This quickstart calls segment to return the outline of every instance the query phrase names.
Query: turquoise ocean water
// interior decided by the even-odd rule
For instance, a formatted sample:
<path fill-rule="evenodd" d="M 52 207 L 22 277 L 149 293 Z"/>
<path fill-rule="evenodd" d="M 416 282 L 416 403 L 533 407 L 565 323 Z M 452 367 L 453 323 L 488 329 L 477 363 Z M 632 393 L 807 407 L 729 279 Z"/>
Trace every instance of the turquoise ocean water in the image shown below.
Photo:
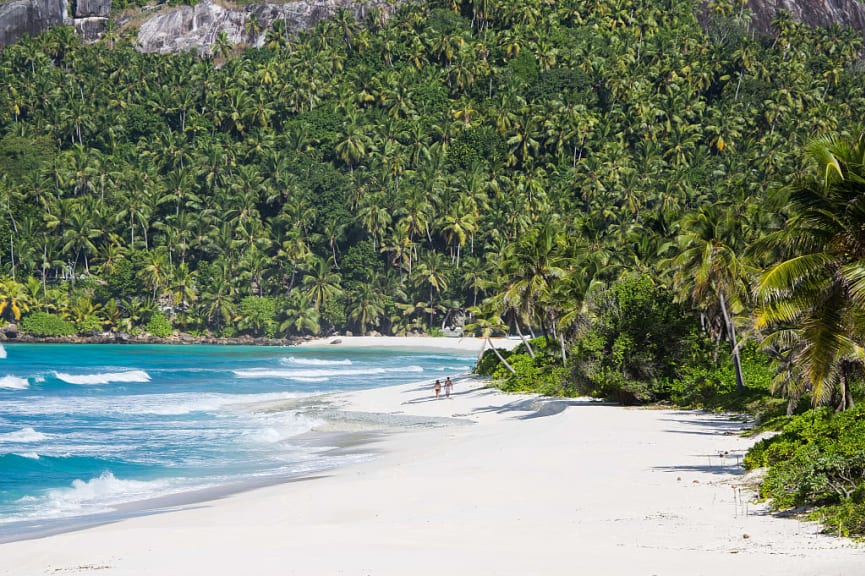
<path fill-rule="evenodd" d="M 344 350 L 329 348 L 132 345 L 39 345 L 7 344 L 0 349 L 0 539 L 10 539 L 41 527 L 109 514 L 133 503 L 232 485 L 275 482 L 312 473 L 366 457 L 363 453 L 332 451 L 306 440 L 309 432 L 321 424 L 314 412 L 290 408 L 323 393 L 406 383 L 468 372 L 475 357 L 444 352 L 423 353 L 399 350 Z M 279 409 L 262 409 L 274 405 L 285 406 Z"/>

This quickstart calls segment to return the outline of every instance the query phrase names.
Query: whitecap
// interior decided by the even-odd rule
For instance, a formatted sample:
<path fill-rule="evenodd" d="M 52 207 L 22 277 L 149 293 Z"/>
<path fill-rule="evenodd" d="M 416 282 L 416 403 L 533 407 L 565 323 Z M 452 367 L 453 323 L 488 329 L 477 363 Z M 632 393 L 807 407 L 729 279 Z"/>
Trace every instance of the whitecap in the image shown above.
<path fill-rule="evenodd" d="M 294 381 L 308 383 L 326 382 L 330 379 L 327 377 L 293 377 L 292 380 Z"/>
<path fill-rule="evenodd" d="M 16 453 L 18 456 L 29 459 L 38 460 L 40 459 L 40 455 L 38 453 L 34 452 L 26 452 L 24 453 Z"/>
<path fill-rule="evenodd" d="M 314 358 L 299 358 L 291 356 L 291 357 L 281 359 L 280 362 L 284 364 L 292 365 L 313 366 L 327 366 L 348 365 L 352 365 L 352 361 L 349 359 L 335 360 L 330 360 Z"/>
<path fill-rule="evenodd" d="M 25 378 L 9 375 L 0 378 L 0 389 L 22 390 L 29 388 L 29 381 Z"/>
<path fill-rule="evenodd" d="M 239 378 L 279 378 L 288 379 L 341 377 L 374 375 L 399 372 L 424 372 L 424 367 L 416 365 L 411 365 L 406 367 L 392 368 L 355 368 L 342 370 L 336 369 L 278 369 L 258 368 L 232 371 Z"/>
<path fill-rule="evenodd" d="M 54 372 L 55 377 L 64 382 L 77 385 L 96 385 L 114 383 L 123 383 L 146 382 L 150 382 L 150 377 L 148 373 L 142 370 L 130 370 L 128 371 L 73 375 L 73 374 Z"/>
<path fill-rule="evenodd" d="M 244 437 L 256 443 L 269 444 L 274 444 L 279 443 L 285 440 L 308 432 L 322 423 L 317 419 L 308 417 L 293 412 L 287 417 L 283 416 L 280 418 L 269 418 L 265 420 L 265 426 L 252 430 L 247 431 L 243 433 Z"/>
<path fill-rule="evenodd" d="M 166 481 L 150 481 L 122 480 L 115 477 L 109 470 L 99 476 L 86 481 L 79 479 L 74 480 L 70 487 L 48 490 L 47 497 L 42 513 L 47 513 L 52 516 L 61 516 L 77 514 L 86 508 L 91 512 L 93 507 L 104 510 L 108 509 L 111 505 L 143 499 L 155 496 L 164 491 L 170 484 Z"/>
<path fill-rule="evenodd" d="M 39 442 L 48 439 L 50 436 L 37 431 L 31 427 L 26 427 L 17 431 L 0 434 L 0 442 L 17 443 L 22 443 Z"/>
<path fill-rule="evenodd" d="M 4 359 L 7 358 L 7 352 L 5 348 L 1 343 L 0 346 L 0 359 Z"/>

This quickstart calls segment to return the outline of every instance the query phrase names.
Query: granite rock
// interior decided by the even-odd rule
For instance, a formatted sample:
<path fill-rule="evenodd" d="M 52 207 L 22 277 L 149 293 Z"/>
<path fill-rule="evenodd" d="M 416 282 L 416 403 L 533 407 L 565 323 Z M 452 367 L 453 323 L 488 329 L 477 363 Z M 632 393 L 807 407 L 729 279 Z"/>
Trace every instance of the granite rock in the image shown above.
<path fill-rule="evenodd" d="M 35 36 L 54 26 L 71 23 L 67 15 L 68 6 L 66 0 L 14 0 L 10 2 L 0 4 L 0 47 L 6 46 L 13 43 L 26 34 Z"/>
<path fill-rule="evenodd" d="M 367 11 L 377 7 L 388 11 L 393 10 L 393 6 L 381 0 L 362 3 L 352 0 L 322 0 L 314 1 L 302 0 L 281 4 L 254 4 L 235 9 L 224 8 L 210 0 L 203 0 L 193 7 L 183 6 L 163 10 L 142 24 L 137 37 L 139 50 L 150 53 L 168 53 L 194 50 L 201 54 L 210 54 L 219 34 L 223 31 L 231 43 L 257 47 L 264 45 L 266 31 L 277 20 L 284 20 L 288 31 L 295 32 L 309 28 L 321 20 L 331 16 L 341 9 L 349 9 L 359 18 Z M 252 32 L 248 24 L 251 20 L 257 22 L 258 32 Z"/>

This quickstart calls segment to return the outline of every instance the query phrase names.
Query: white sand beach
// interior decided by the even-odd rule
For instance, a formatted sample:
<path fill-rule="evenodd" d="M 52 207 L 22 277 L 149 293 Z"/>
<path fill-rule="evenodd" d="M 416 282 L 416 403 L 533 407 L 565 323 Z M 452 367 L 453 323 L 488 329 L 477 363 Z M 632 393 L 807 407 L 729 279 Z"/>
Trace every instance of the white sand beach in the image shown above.
<path fill-rule="evenodd" d="M 504 394 L 483 387 L 482 381 L 457 378 L 452 398 L 435 400 L 429 382 L 334 395 L 331 401 L 345 410 L 455 418 L 454 424 L 382 433 L 375 445 L 377 458 L 312 477 L 74 532 L 0 545 L 0 575 L 97 574 L 108 576 L 371 575 L 681 575 L 852 575 L 865 573 L 865 548 L 850 541 L 819 535 L 817 525 L 772 517 L 740 487 L 740 456 L 752 441 L 735 435 L 742 425 L 725 417 L 683 411 L 627 409 L 579 399 L 555 400 Z"/>

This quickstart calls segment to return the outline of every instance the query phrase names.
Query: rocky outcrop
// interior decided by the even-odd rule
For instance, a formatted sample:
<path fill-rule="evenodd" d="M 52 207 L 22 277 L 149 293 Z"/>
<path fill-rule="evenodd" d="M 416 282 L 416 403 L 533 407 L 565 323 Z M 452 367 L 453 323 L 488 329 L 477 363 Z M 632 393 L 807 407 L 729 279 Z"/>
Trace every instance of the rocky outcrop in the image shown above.
<path fill-rule="evenodd" d="M 364 12 L 374 7 L 391 10 L 390 5 L 380 0 L 363 3 L 356 0 L 324 0 L 312 1 L 302 0 L 281 4 L 261 4 L 249 5 L 236 9 L 225 8 L 209 0 L 203 0 L 193 7 L 183 6 L 164 10 L 141 25 L 138 35 L 138 46 L 144 52 L 167 53 L 194 50 L 202 54 L 211 53 L 218 37 L 223 31 L 230 43 L 259 47 L 263 45 L 266 32 L 276 20 L 285 20 L 287 31 L 294 32 L 314 26 L 318 22 L 333 15 L 340 9 L 348 9 L 358 17 Z"/>
<path fill-rule="evenodd" d="M 108 18 L 111 8 L 111 0 L 76 0 L 74 3 L 74 16 L 76 19 L 95 18 Z"/>
<path fill-rule="evenodd" d="M 74 15 L 73 24 L 76 30 L 85 42 L 92 42 L 98 39 L 104 33 L 107 28 L 111 7 L 111 0 L 73 0 L 74 4 Z"/>
<path fill-rule="evenodd" d="M 88 17 L 84 18 L 76 18 L 73 22 L 76 30 L 81 38 L 86 42 L 93 42 L 99 39 L 105 31 L 107 27 L 108 19 L 100 17 Z"/>
<path fill-rule="evenodd" d="M 10 2 L 0 4 L 0 47 L 10 45 L 26 34 L 35 36 L 49 29 L 50 27 L 69 23 L 67 0 L 14 0 Z"/>
<path fill-rule="evenodd" d="M 106 30 L 111 7 L 111 0 L 73 0 L 72 18 L 70 17 L 68 0 L 14 0 L 0 4 L 0 47 L 6 46 L 15 42 L 25 34 L 34 36 L 46 31 L 52 27 L 60 25 L 74 26 L 85 41 L 95 41 Z"/>
<path fill-rule="evenodd" d="M 392 10 L 395 3 L 384 0 L 300 0 L 279 4 L 251 4 L 235 9 L 224 8 L 210 0 L 203 0 L 194 7 L 186 6 L 162 9 L 139 28 L 138 42 L 141 51 L 163 53 L 194 50 L 202 54 L 211 52 L 220 32 L 224 32 L 231 43 L 261 47 L 267 30 L 275 20 L 284 20 L 289 32 L 303 30 L 345 8 L 362 17 L 365 11 L 377 7 L 384 10 Z M 13 43 L 25 34 L 36 35 L 58 25 L 73 25 L 86 41 L 96 40 L 106 29 L 112 0 L 72 0 L 73 17 L 69 17 L 68 0 L 12 0 L 0 4 L 0 48 Z M 781 9 L 789 11 L 794 19 L 812 26 L 827 26 L 831 24 L 853 27 L 865 33 L 865 3 L 861 0 L 748 0 L 747 8 L 752 12 L 751 27 L 765 33 L 771 33 L 771 23 Z"/>
<path fill-rule="evenodd" d="M 813 27 L 822 26 L 829 26 L 833 23 L 853 28 L 865 32 L 865 4 L 860 0 L 748 0 L 748 6 L 752 13 L 751 26 L 758 30 L 767 33 L 771 32 L 771 23 L 777 15 L 779 10 L 785 10 L 789 11 L 793 19 Z"/>

